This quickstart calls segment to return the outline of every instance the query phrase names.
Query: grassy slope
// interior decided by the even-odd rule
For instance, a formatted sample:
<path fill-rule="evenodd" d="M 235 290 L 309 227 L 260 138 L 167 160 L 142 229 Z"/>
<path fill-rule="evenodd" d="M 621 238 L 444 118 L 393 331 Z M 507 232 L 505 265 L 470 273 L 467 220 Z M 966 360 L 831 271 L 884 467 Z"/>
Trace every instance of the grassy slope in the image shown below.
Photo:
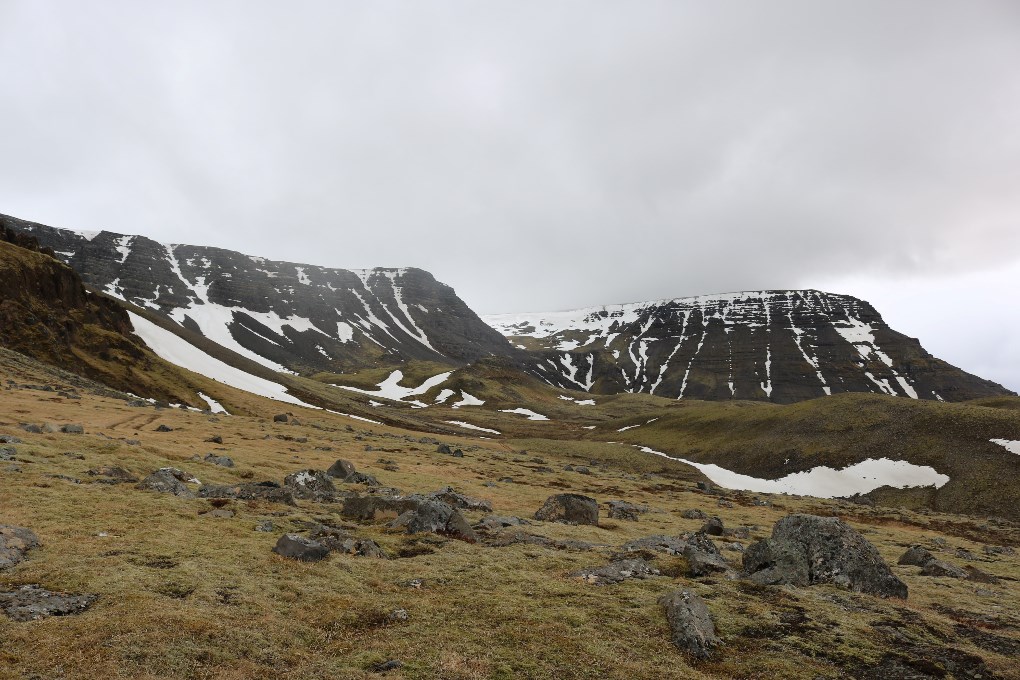
<path fill-rule="evenodd" d="M 939 536 L 979 555 L 982 541 L 1017 545 L 1020 535 L 1012 525 L 982 526 L 965 518 L 864 508 L 779 496 L 772 507 L 753 507 L 742 493 L 731 495 L 734 507 L 722 507 L 692 486 L 697 476 L 688 466 L 631 455 L 628 447 L 573 439 L 488 442 L 475 438 L 443 438 L 468 451 L 462 460 L 436 454 L 412 433 L 297 408 L 304 426 L 277 425 L 263 417 L 211 417 L 181 411 L 127 408 L 123 402 L 87 394 L 81 403 L 56 399 L 51 392 L 5 391 L 0 431 L 21 435 L 19 473 L 0 466 L 0 521 L 34 528 L 45 544 L 15 569 L 0 574 L 0 584 L 43 583 L 47 588 L 99 593 L 101 600 L 83 615 L 18 625 L 0 616 L 0 677 L 364 678 L 372 664 L 395 657 L 407 664 L 389 678 L 622 678 L 845 677 L 887 655 L 923 656 L 926 642 L 982 656 L 998 677 L 1017 677 L 1014 659 L 976 644 L 1020 644 L 1020 569 L 1014 556 L 983 559 L 978 566 L 1009 580 L 982 596 L 971 582 L 920 578 L 913 567 L 893 567 L 912 589 L 908 602 L 891 602 L 830 588 L 764 589 L 725 579 L 691 580 L 683 577 L 683 559 L 659 557 L 655 564 L 669 576 L 598 589 L 566 577 L 574 569 L 605 563 L 609 551 L 573 552 L 530 546 L 498 548 L 392 533 L 377 525 L 357 526 L 355 534 L 374 538 L 392 554 L 404 549 L 419 556 L 382 562 L 338 555 L 313 565 L 284 560 L 269 552 L 278 535 L 316 518 L 337 523 L 336 506 L 304 502 L 295 507 L 233 501 L 234 518 L 216 519 L 202 515 L 213 507 L 206 501 L 179 499 L 122 486 L 74 484 L 50 476 L 58 473 L 88 480 L 86 468 L 118 464 L 140 475 L 162 465 L 178 465 L 208 482 L 275 479 L 302 467 L 324 468 L 339 456 L 405 491 L 430 491 L 449 483 L 472 495 L 491 499 L 497 513 L 530 516 L 549 493 L 567 490 L 649 504 L 654 510 L 637 522 L 606 520 L 597 528 L 538 523 L 530 529 L 545 535 L 615 545 L 639 536 L 695 530 L 701 522 L 680 518 L 683 508 L 700 507 L 723 518 L 728 526 L 753 525 L 756 539 L 787 511 L 845 512 L 891 562 L 909 545 Z M 656 598 L 676 587 L 691 587 L 705 597 L 727 644 L 719 661 L 693 666 L 674 650 Z M 18 420 L 86 422 L 88 435 L 26 435 L 13 427 Z M 214 433 L 225 437 L 218 450 L 239 463 L 232 471 L 188 460 L 214 449 L 203 441 Z M 592 475 L 562 472 L 562 465 L 591 459 L 607 463 Z M 279 410 L 276 404 L 238 395 L 239 405 L 258 413 Z M 46 381 L 22 368 L 14 375 L 3 369 L 0 379 Z M 387 623 L 385 614 L 399 607 L 410 612 L 407 623 Z M 273 534 L 252 531 L 265 518 L 279 525 Z M 402 585 L 413 577 L 426 579 L 422 590 Z M 275 435 L 308 436 L 308 443 L 280 440 Z M 399 471 L 384 471 L 380 458 L 396 461 Z M 536 453 L 554 472 L 537 472 Z M 172 433 L 153 432 L 159 422 L 175 427 Z M 483 484 L 510 475 L 516 483 Z M 124 438 L 141 438 L 142 446 L 127 446 Z M 83 461 L 62 455 L 69 450 L 86 456 Z"/>

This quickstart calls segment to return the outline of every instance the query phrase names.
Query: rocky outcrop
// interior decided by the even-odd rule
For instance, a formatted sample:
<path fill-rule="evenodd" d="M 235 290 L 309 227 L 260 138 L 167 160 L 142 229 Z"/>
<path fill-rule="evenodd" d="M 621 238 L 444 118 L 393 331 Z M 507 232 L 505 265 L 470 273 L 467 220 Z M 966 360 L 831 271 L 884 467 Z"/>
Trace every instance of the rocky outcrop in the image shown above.
<path fill-rule="evenodd" d="M 330 549 L 317 541 L 295 534 L 285 534 L 279 538 L 273 549 L 274 553 L 286 558 L 310 562 L 323 560 L 328 554 Z"/>
<path fill-rule="evenodd" d="M 893 574 L 875 547 L 843 521 L 833 518 L 796 514 L 782 518 L 775 524 L 771 537 L 751 545 L 743 555 L 744 573 L 753 581 L 766 585 L 783 584 L 805 586 L 822 583 L 832 583 L 855 591 L 886 597 L 907 598 L 907 586 Z"/>
<path fill-rule="evenodd" d="M 851 297 L 812 290 L 768 290 L 599 307 L 566 312 L 485 316 L 485 321 L 530 352 L 529 372 L 553 386 L 602 394 L 645 392 L 667 397 L 718 400 L 742 399 L 790 403 L 842 392 L 870 392 L 934 400 L 959 401 L 1011 393 L 1000 385 L 978 378 L 928 354 L 917 341 L 890 328 L 870 303 Z"/>
<path fill-rule="evenodd" d="M 0 609 L 12 620 L 22 622 L 37 620 L 53 616 L 80 614 L 97 600 L 98 596 L 93 594 L 77 595 L 49 591 L 37 585 L 25 585 L 13 591 L 0 592 Z"/>
<path fill-rule="evenodd" d="M 659 571 L 642 558 L 616 560 L 604 566 L 580 570 L 569 575 L 586 583 L 602 586 L 616 584 L 628 579 L 643 579 L 660 575 Z"/>

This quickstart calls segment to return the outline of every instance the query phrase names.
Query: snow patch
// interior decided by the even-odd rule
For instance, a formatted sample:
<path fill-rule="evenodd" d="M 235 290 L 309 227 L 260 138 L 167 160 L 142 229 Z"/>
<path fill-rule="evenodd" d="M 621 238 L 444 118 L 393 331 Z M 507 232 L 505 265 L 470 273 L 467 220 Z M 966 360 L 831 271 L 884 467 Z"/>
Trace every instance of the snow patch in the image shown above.
<path fill-rule="evenodd" d="M 508 409 L 500 410 L 500 412 L 518 414 L 526 416 L 529 420 L 538 421 L 549 421 L 548 417 L 525 408 L 516 408 L 514 409 Z"/>
<path fill-rule="evenodd" d="M 990 441 L 1003 447 L 1008 451 L 1015 454 L 1020 455 L 1020 441 L 1016 440 L 996 439 L 991 439 Z"/>
<path fill-rule="evenodd" d="M 949 476 L 939 473 L 932 467 L 915 465 L 908 462 L 885 459 L 867 459 L 854 465 L 838 470 L 822 466 L 803 472 L 794 473 L 775 480 L 761 479 L 737 473 L 713 464 L 703 464 L 672 456 L 644 446 L 637 446 L 638 450 L 690 465 L 698 469 L 714 483 L 726 488 L 763 493 L 784 493 L 825 498 L 841 497 L 858 493 L 866 493 L 882 486 L 891 486 L 897 488 L 934 486 L 940 488 L 950 481 Z"/>
<path fill-rule="evenodd" d="M 215 400 L 201 392 L 197 393 L 209 406 L 210 411 L 215 414 L 224 414 L 229 415 L 225 408 Z"/>
<path fill-rule="evenodd" d="M 448 423 L 456 425 L 463 428 L 468 429 L 485 432 L 493 434 L 500 435 L 501 432 L 492 429 L 476 426 L 466 422 L 460 421 L 453 420 L 449 421 L 444 421 Z"/>

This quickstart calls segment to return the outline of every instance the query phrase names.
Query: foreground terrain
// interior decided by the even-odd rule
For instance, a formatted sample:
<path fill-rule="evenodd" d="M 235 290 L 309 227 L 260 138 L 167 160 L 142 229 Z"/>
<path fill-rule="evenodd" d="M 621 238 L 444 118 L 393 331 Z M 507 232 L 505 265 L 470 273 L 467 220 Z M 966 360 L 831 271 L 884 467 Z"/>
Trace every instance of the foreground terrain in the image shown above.
<path fill-rule="evenodd" d="M 507 428 L 498 439 L 411 430 L 275 402 L 222 386 L 216 395 L 236 416 L 145 405 L 8 354 L 0 365 L 3 385 L 0 433 L 17 439 L 0 465 L 0 523 L 31 529 L 42 544 L 0 575 L 0 592 L 35 583 L 51 591 L 97 596 L 83 612 L 27 622 L 0 616 L 0 677 L 577 678 L 1016 678 L 1020 652 L 1019 527 L 1010 521 L 795 496 L 715 490 L 696 468 L 617 444 L 577 436 L 539 437 L 524 418 L 519 434 Z M 186 481 L 184 497 L 137 487 L 157 468 L 177 467 L 207 486 L 277 481 L 302 470 L 327 470 L 338 458 L 404 494 L 433 492 L 450 485 L 470 499 L 490 501 L 491 509 L 461 509 L 478 536 L 475 543 L 429 532 L 413 534 L 386 526 L 392 515 L 364 521 L 343 515 L 345 495 L 383 495 L 381 488 L 338 482 L 332 499 L 283 501 L 196 497 L 200 484 Z M 775 522 L 792 513 L 839 516 L 869 540 L 909 589 L 908 599 L 886 599 L 830 585 L 764 586 L 740 577 L 741 551 L 770 533 Z M 699 531 L 707 521 L 692 510 L 720 518 L 726 534 L 712 536 L 730 570 L 694 576 L 689 558 L 644 548 L 626 554 L 644 558 L 659 574 L 600 586 L 572 574 L 609 563 L 629 541 L 654 535 L 673 537 Z M 682 587 L 705 601 L 723 646 L 703 662 L 676 649 L 659 598 Z M 322 525 L 379 546 L 388 559 L 333 552 L 321 562 L 300 562 L 273 553 L 282 534 L 311 535 Z M 573 525 L 533 519 L 547 497 L 566 491 L 599 500 L 599 526 Z M 896 564 L 912 545 L 922 545 L 949 566 L 977 568 L 966 577 L 922 576 L 920 567 Z M 526 525 L 484 530 L 478 523 L 489 515 L 528 520 Z M 639 506 L 634 519 L 608 517 L 608 502 L 620 500 Z M 233 468 L 205 461 L 209 453 L 231 458 Z M 681 446 L 684 441 L 659 441 L 652 430 L 647 444 Z"/>

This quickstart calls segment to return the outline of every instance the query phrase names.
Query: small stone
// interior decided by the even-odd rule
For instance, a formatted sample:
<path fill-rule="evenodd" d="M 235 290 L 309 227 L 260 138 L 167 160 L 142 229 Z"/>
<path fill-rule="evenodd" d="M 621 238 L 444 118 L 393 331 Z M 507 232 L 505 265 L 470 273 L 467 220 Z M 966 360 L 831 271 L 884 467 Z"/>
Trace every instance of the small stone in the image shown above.
<path fill-rule="evenodd" d="M 287 423 L 289 420 L 289 414 L 278 414 L 273 416 L 273 422 L 283 423 Z"/>
<path fill-rule="evenodd" d="M 51 616 L 63 616 L 81 613 L 95 602 L 98 596 L 93 594 L 77 595 L 49 591 L 37 585 L 25 585 L 13 591 L 0 592 L 0 607 L 11 620 L 22 622 L 42 619 Z"/>
<path fill-rule="evenodd" d="M 698 520 L 705 520 L 709 518 L 706 513 L 699 509 L 686 509 L 681 513 L 681 517 L 685 519 Z"/>
<path fill-rule="evenodd" d="M 153 431 L 165 433 L 174 431 L 172 430 L 174 429 L 164 424 L 161 424 Z"/>
<path fill-rule="evenodd" d="M 19 444 L 23 443 L 21 439 L 13 435 L 0 435 L 0 444 Z"/>
<path fill-rule="evenodd" d="M 571 573 L 571 577 L 578 578 L 587 583 L 600 586 L 616 584 L 631 578 L 643 579 L 654 576 L 659 576 L 660 572 L 642 558 L 624 559 L 614 561 L 602 567 L 585 569 Z"/>
<path fill-rule="evenodd" d="M 274 531 L 276 527 L 272 521 L 268 520 L 262 520 L 255 526 L 254 530 L 258 532 L 262 532 L 269 533 Z"/>
<path fill-rule="evenodd" d="M 79 424 L 66 424 L 61 427 L 61 432 L 68 434 L 84 434 L 84 427 Z"/>

